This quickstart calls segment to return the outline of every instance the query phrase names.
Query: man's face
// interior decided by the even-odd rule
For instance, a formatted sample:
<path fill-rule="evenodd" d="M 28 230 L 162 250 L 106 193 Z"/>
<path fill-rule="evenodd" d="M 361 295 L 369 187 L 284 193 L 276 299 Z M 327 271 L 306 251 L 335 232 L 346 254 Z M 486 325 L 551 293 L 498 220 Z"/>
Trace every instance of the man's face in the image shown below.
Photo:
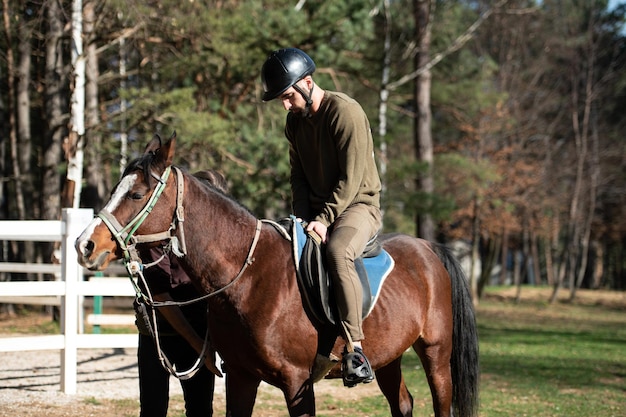
<path fill-rule="evenodd" d="M 295 114 L 302 114 L 305 110 L 306 106 L 306 102 L 303 96 L 292 86 L 288 89 L 281 95 L 277 98 L 282 102 L 283 107 L 287 110 Z M 301 80 L 296 84 L 305 91 L 308 91 L 305 80 Z"/>

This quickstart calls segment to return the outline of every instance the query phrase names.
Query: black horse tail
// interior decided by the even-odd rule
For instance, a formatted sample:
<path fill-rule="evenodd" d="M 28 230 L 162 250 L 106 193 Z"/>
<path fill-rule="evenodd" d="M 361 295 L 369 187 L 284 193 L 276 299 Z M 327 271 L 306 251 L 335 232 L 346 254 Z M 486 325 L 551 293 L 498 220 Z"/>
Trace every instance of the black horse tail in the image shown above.
<path fill-rule="evenodd" d="M 452 404 L 454 417 L 474 417 L 478 414 L 479 396 L 479 350 L 477 329 L 473 305 L 466 276 L 459 263 L 447 247 L 433 244 L 433 248 L 444 265 L 451 279 L 453 318 L 453 346 L 451 360 L 451 370 L 453 385 L 453 399 Z"/>

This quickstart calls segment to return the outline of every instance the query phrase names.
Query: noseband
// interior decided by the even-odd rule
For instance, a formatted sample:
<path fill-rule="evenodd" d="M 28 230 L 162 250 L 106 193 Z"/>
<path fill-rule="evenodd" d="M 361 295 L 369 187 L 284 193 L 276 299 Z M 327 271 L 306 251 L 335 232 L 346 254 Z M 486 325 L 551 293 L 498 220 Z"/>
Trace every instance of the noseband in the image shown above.
<path fill-rule="evenodd" d="M 186 252 L 183 223 L 184 217 L 183 197 L 184 193 L 184 182 L 182 174 L 179 168 L 173 167 L 176 173 L 177 193 L 175 216 L 168 230 L 158 233 L 142 235 L 134 235 L 153 209 L 166 186 L 172 167 L 168 166 L 160 177 L 152 175 L 157 181 L 155 188 L 147 203 L 137 215 L 124 226 L 106 209 L 101 210 L 97 216 L 104 222 L 122 250 L 124 262 L 130 273 L 134 274 L 140 266 L 140 258 L 136 249 L 136 244 L 169 240 L 171 248 L 177 256 L 184 256 Z M 178 227 L 180 239 L 175 235 Z"/>

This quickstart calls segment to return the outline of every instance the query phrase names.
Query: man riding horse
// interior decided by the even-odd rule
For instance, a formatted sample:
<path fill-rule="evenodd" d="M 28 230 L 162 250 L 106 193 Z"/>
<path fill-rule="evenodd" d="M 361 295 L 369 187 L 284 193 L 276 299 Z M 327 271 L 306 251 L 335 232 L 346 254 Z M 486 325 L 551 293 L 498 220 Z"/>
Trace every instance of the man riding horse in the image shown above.
<path fill-rule="evenodd" d="M 369 120 L 358 102 L 343 93 L 322 90 L 313 80 L 312 75 L 316 68 L 312 59 L 304 52 L 293 47 L 272 52 L 262 66 L 263 101 L 279 99 L 288 113 L 284 132 L 289 142 L 291 172 L 290 179 L 294 214 L 307 223 L 307 231 L 317 233 L 326 245 L 326 258 L 330 275 L 334 285 L 337 307 L 347 344 L 343 359 L 343 379 L 346 386 L 371 382 L 374 377 L 370 364 L 362 349 L 361 341 L 364 337 L 362 326 L 362 289 L 353 261 L 362 254 L 369 240 L 376 235 L 381 227 L 380 196 L 381 184 L 374 158 L 372 137 Z"/>

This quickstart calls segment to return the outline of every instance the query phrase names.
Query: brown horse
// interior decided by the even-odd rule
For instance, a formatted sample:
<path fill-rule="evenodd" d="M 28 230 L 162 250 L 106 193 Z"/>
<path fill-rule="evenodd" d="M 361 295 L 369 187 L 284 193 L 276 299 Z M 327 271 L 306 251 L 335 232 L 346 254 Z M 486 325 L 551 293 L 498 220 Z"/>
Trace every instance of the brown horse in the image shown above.
<path fill-rule="evenodd" d="M 283 390 L 290 416 L 315 416 L 315 401 L 311 374 L 317 348 L 317 329 L 306 314 L 297 282 L 291 243 L 272 226 L 258 220 L 245 208 L 223 193 L 205 185 L 172 165 L 175 143 L 175 134 L 163 145 L 157 136 L 149 143 L 143 156 L 129 165 L 106 206 L 76 241 L 79 263 L 92 270 L 103 270 L 111 261 L 122 258 L 130 259 L 135 245 L 176 237 L 177 246 L 184 252 L 180 262 L 208 299 L 210 340 L 226 364 L 227 416 L 251 416 L 260 382 L 264 381 Z M 397 234 L 383 237 L 383 246 L 395 259 L 395 267 L 386 280 L 376 305 L 364 322 L 363 348 L 371 362 L 379 386 L 389 403 L 392 416 L 412 416 L 413 400 L 405 384 L 401 369 L 401 356 L 411 346 L 421 359 L 431 391 L 435 417 L 472 417 L 478 413 L 478 344 L 473 307 L 463 272 L 446 248 L 410 236 Z M 332 352 L 339 356 L 344 344 L 338 338 Z M 329 378 L 341 377 L 338 365 L 329 372 Z"/>

